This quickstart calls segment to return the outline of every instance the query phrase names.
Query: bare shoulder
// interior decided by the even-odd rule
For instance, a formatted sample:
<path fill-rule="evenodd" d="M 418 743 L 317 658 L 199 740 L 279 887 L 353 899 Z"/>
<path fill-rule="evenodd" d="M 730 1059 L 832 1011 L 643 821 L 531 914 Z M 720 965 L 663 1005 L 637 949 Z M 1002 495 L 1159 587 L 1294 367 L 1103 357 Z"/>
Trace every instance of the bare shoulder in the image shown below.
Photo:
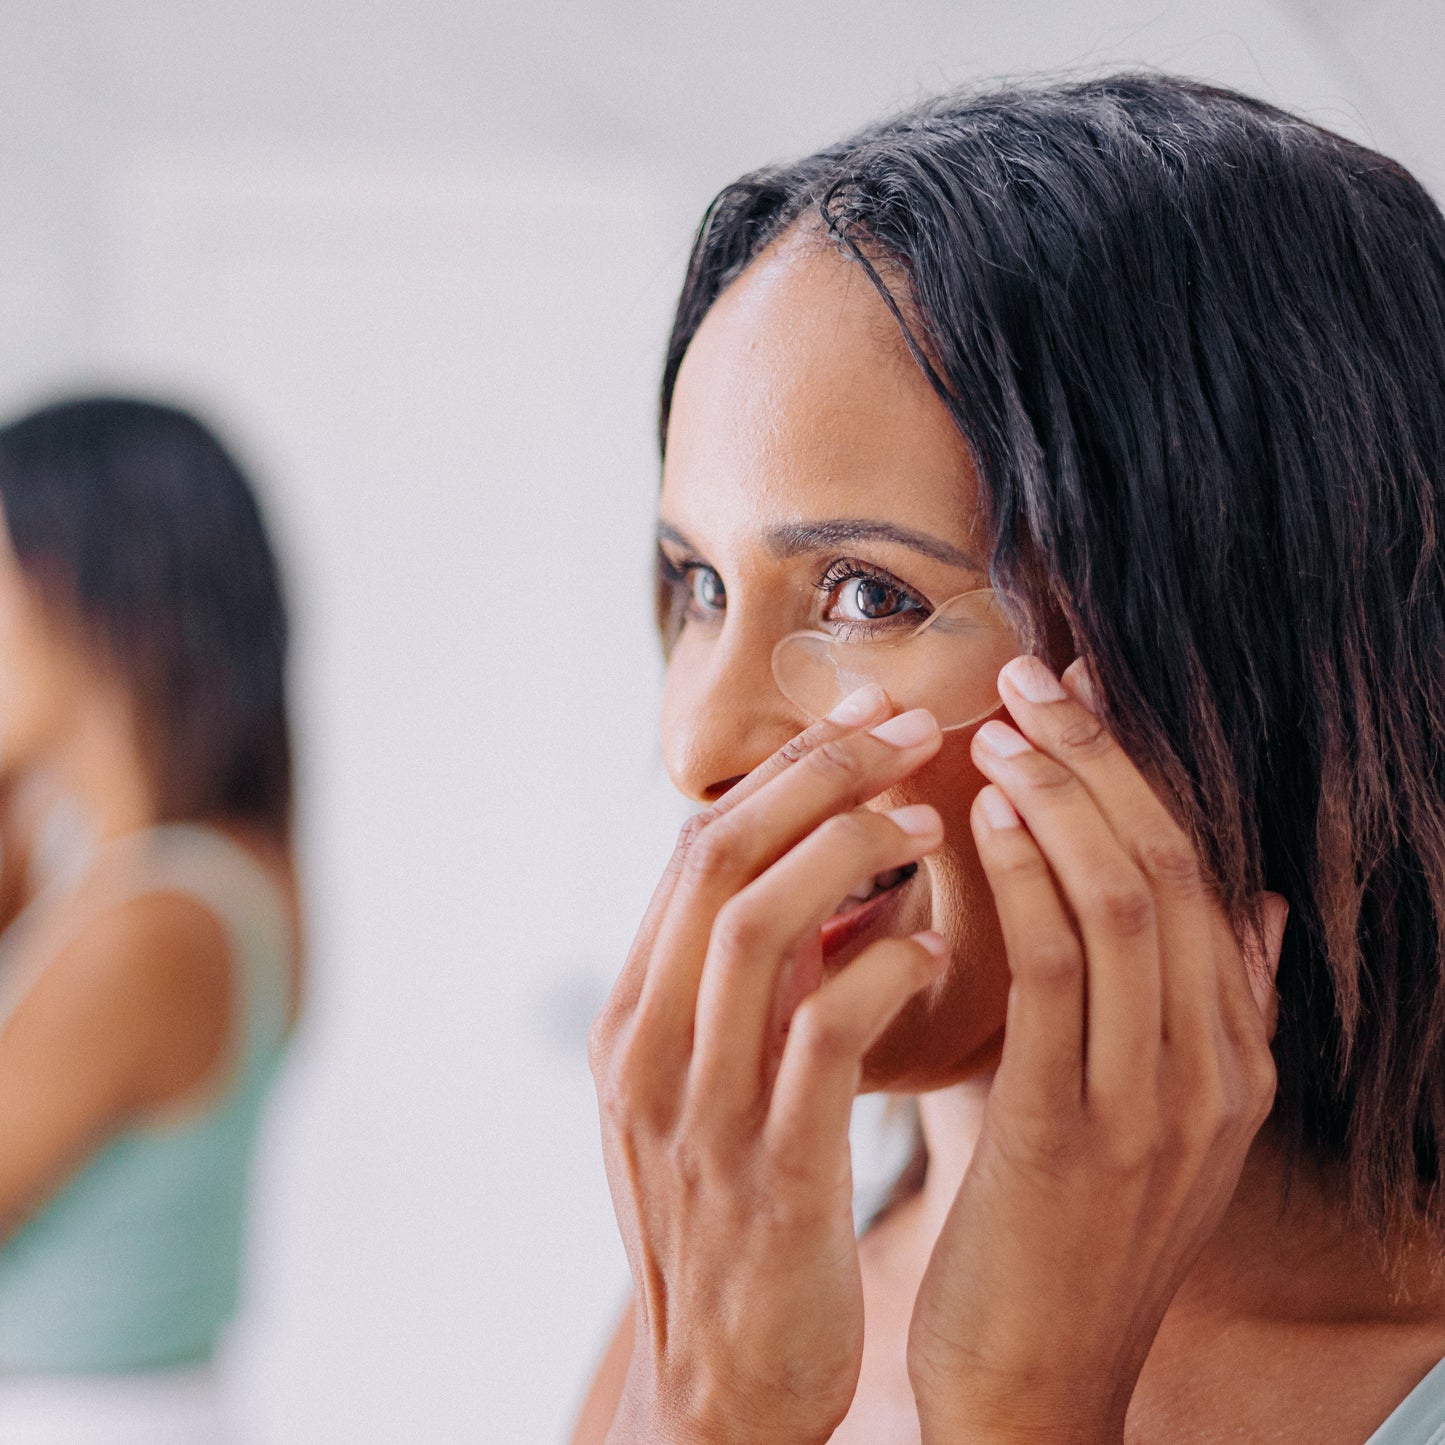
<path fill-rule="evenodd" d="M 200 903 L 180 895 L 155 892 L 98 910 L 43 957 L 43 969 L 0 1029 L 0 1202 L 0 1243 L 51 1195 L 92 1153 L 139 1118 L 179 1104 L 208 1082 L 226 1049 L 233 1005 L 227 943 L 220 924 Z"/>
<path fill-rule="evenodd" d="M 611 1337 L 595 1373 L 574 1430 L 572 1445 L 603 1445 L 620 1403 L 632 1354 L 634 1327 L 634 1306 L 629 1302 Z"/>
<path fill-rule="evenodd" d="M 223 926 L 202 903 L 179 892 L 153 891 L 96 910 L 64 941 L 16 1010 L 7 1027 L 7 1052 L 47 1051 L 57 1060 L 74 1059 L 97 1083 L 106 1082 L 117 1111 L 141 1111 L 166 1105 L 202 1082 L 225 1048 L 233 1005 L 229 949 Z"/>

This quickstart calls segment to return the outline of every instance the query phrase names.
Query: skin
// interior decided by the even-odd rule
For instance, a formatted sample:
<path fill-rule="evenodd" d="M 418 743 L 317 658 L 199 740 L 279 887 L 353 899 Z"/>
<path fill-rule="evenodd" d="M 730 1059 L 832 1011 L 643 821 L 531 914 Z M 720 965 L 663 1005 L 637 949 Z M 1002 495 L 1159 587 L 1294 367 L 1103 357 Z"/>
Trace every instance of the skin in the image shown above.
<path fill-rule="evenodd" d="M 201 1108 L 228 1080 L 235 1011 L 228 946 L 219 921 L 193 898 L 159 891 L 117 905 L 106 897 L 111 880 L 102 861 L 61 908 L 27 916 L 0 980 L 35 975 L 0 1033 L 0 1244 L 44 1204 L 95 1151 L 125 1129 Z M 9 924 L 42 884 L 34 866 L 34 838 L 50 808 L 65 806 L 97 841 L 126 837 L 157 822 L 156 789 L 147 762 L 135 699 L 69 620 L 44 603 L 0 535 L 0 921 Z M 287 901 L 300 957 L 298 899 L 288 848 L 258 829 L 211 819 L 260 861 Z M 292 1012 L 299 1008 L 299 963 L 292 977 Z"/>
<path fill-rule="evenodd" d="M 579 1420 L 575 1441 L 1224 1441 L 1362 1442 L 1445 1351 L 1445 1307 L 1426 1249 L 1403 1238 L 1391 1262 L 1342 1218 L 1328 1161 L 1307 1161 L 1286 1200 L 1281 1150 L 1264 1122 L 1272 1097 L 1273 973 L 1287 904 L 1266 899 L 1267 935 L 1242 947 L 1220 915 L 1190 847 L 1143 778 L 1094 718 L 1088 675 L 1019 659 L 998 680 L 1003 713 L 942 738 L 916 713 L 911 744 L 874 734 L 888 702 L 804 730 L 769 675 L 771 649 L 785 632 L 838 616 L 815 582 L 840 551 L 884 569 L 933 604 L 980 583 L 968 568 L 870 538 L 815 553 L 780 548 L 779 536 L 840 519 L 887 520 L 976 557 L 974 469 L 944 410 L 902 348 L 885 307 L 848 262 L 796 231 L 772 247 L 716 302 L 689 349 L 677 384 L 660 510 L 665 553 L 688 579 L 693 607 L 671 653 L 663 715 L 663 747 L 673 781 L 704 808 L 685 831 L 591 1042 L 609 1176 L 636 1289 Z M 931 1162 L 925 1187 L 855 1246 L 848 1209 L 847 1115 L 855 1091 L 866 1087 L 916 1093 Z M 816 930 L 851 885 L 910 858 L 922 864 L 874 932 L 824 958 Z"/>

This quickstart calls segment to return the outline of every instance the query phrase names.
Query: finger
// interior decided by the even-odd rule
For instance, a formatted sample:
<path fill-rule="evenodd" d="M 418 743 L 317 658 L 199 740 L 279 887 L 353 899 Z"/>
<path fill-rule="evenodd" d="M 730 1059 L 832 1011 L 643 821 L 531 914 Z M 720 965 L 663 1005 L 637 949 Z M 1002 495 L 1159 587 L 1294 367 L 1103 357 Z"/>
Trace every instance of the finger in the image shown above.
<path fill-rule="evenodd" d="M 689 848 L 669 907 L 661 925 L 636 1007 L 638 1024 L 660 1051 L 691 1050 L 698 991 L 706 951 L 718 912 L 726 902 L 830 816 L 855 809 L 902 780 L 935 755 L 942 741 L 935 719 L 924 710 L 899 715 L 867 732 L 855 731 L 814 748 L 731 811 L 706 825 Z"/>
<path fill-rule="evenodd" d="M 936 809 L 923 803 L 880 814 L 863 808 L 831 817 L 720 910 L 710 943 L 699 992 L 694 1062 L 694 1087 L 717 1106 L 737 1111 L 752 1107 L 774 1052 L 775 1001 L 786 960 L 844 904 L 851 889 L 871 885 L 876 875 L 915 863 L 943 842 L 943 822 Z"/>
<path fill-rule="evenodd" d="M 1174 1048 L 1187 1052 L 1212 1048 L 1218 1020 L 1218 983 L 1214 950 L 1206 944 L 1223 912 L 1199 864 L 1196 848 L 1145 777 L 1119 745 L 1095 713 L 1093 683 L 1083 666 L 1068 669 L 1074 690 L 1067 689 L 1038 658 L 1016 658 L 1000 673 L 1000 689 L 1020 730 L 1036 748 L 1070 771 L 1089 795 L 1118 842 L 1146 882 L 1151 897 L 1159 944 L 1162 1033 Z"/>
<path fill-rule="evenodd" d="M 791 767 L 819 746 L 882 722 L 892 714 L 892 706 L 884 690 L 876 684 L 868 684 L 845 697 L 827 717 L 818 721 L 791 739 L 731 788 L 708 811 L 714 817 L 722 816 L 750 798 L 779 774 Z"/>
<path fill-rule="evenodd" d="M 846 1141 L 853 1103 L 860 1082 L 863 1056 L 913 995 L 943 975 L 948 947 L 938 934 L 927 932 L 904 939 L 884 939 L 864 951 L 850 966 L 826 981 L 797 1008 L 791 1021 L 764 1132 L 774 1156 L 786 1161 L 791 1170 L 817 1169 L 821 1178 L 835 1167 L 840 1143 Z"/>
<path fill-rule="evenodd" d="M 975 733 L 971 750 L 976 766 L 1006 793 L 1053 873 L 1078 924 L 1086 956 L 1087 1029 L 1084 1071 L 1086 1095 L 1107 1104 L 1124 1105 L 1137 1095 L 1143 1081 L 1152 1089 L 1157 1078 L 1161 1025 L 1159 944 L 1152 898 L 1142 874 L 1127 855 L 1088 792 L 1067 768 L 1031 746 L 1021 733 L 999 721 L 988 721 Z"/>
<path fill-rule="evenodd" d="M 1012 978 L 1003 1051 L 996 1086 L 1004 1096 L 1040 1118 L 1066 1117 L 1083 1099 L 1085 1054 L 1085 966 L 1083 945 L 1044 856 L 1021 823 L 1019 815 L 1000 788 L 988 784 L 975 797 L 971 818 L 974 838 L 996 906 Z"/>
<path fill-rule="evenodd" d="M 833 712 L 787 742 L 719 799 L 687 820 L 647 908 L 623 968 L 615 984 L 608 1007 L 621 1015 L 630 1013 L 637 1003 L 649 960 L 687 856 L 700 833 L 715 820 L 727 814 L 815 748 L 885 719 L 892 708 L 882 688 L 869 684 L 846 697 Z"/>

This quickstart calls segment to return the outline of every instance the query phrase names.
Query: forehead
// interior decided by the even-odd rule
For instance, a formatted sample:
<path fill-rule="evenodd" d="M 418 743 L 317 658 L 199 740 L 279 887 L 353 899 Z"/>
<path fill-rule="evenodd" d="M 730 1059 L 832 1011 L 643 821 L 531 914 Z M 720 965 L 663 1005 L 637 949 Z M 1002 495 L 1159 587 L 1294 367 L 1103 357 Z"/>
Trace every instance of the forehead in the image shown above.
<path fill-rule="evenodd" d="M 908 352 L 893 316 L 859 266 L 813 236 L 791 232 L 763 252 L 713 306 L 697 330 L 679 370 L 670 416 L 661 508 L 665 521 L 712 545 L 739 535 L 823 518 L 853 517 L 899 523 L 966 545 L 975 509 L 976 485 L 971 458 L 946 409 Z"/>

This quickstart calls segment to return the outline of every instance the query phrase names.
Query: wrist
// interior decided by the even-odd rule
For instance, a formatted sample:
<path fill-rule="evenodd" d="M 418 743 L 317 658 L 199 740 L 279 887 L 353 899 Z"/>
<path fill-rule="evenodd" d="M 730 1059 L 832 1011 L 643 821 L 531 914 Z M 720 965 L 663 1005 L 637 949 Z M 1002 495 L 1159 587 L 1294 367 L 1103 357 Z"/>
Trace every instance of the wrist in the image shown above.
<path fill-rule="evenodd" d="M 813 1431 L 758 1418 L 757 1413 L 733 1400 L 719 1398 L 710 1391 L 689 1390 L 686 1404 L 645 1383 L 629 1381 L 604 1445 L 827 1445 L 837 1423 Z"/>
<path fill-rule="evenodd" d="M 922 1445 L 1017 1445 L 1056 1445 L 1063 1440 L 1072 1445 L 1123 1445 L 1125 1410 L 1107 1408 L 1094 1399 L 1050 1400 L 1021 1389 L 1016 1398 L 1004 1402 L 954 1398 L 930 1401 L 926 1396 L 917 1400 Z"/>
<path fill-rule="evenodd" d="M 921 1445 L 1018 1445 L 1058 1445 L 1063 1440 L 1072 1445 L 1121 1445 L 1124 1438 L 1122 1425 L 1101 1425 L 1072 1417 L 1058 1416 L 1047 1422 L 1039 1419 L 1002 1421 L 995 1418 L 985 1423 L 969 1413 L 945 1418 L 931 1417 L 925 1421 L 920 1413 Z"/>

